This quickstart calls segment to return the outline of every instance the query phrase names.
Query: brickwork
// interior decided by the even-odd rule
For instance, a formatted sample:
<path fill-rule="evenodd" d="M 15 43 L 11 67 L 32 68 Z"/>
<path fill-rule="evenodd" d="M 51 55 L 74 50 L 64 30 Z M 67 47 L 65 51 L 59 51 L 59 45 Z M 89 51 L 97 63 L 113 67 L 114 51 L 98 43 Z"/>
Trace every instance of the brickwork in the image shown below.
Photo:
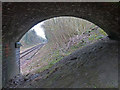
<path fill-rule="evenodd" d="M 119 7 L 120 7 L 119 3 L 78 3 L 73 3 L 71 2 L 67 3 L 63 2 L 65 3 L 59 2 L 61 3 L 56 2 L 52 3 L 40 3 L 34 2 L 30 3 L 26 2 L 26 3 L 21 2 L 17 3 L 13 2 L 5 3 L 4 1 L 3 6 L 2 25 L 3 35 L 2 33 L 3 45 L 3 68 L 6 68 L 2 71 L 4 71 L 3 75 L 5 80 L 3 80 L 4 82 L 8 80 L 14 76 L 19 73 L 19 67 L 18 62 L 16 62 L 18 58 L 16 57 L 16 53 L 15 42 L 18 42 L 25 33 L 33 26 L 38 23 L 47 19 L 52 18 L 58 16 L 72 16 L 85 19 L 97 25 L 105 31 L 109 36 L 112 39 L 120 40 L 120 28 L 118 24 L 118 20 L 120 19 L 118 12 Z"/>

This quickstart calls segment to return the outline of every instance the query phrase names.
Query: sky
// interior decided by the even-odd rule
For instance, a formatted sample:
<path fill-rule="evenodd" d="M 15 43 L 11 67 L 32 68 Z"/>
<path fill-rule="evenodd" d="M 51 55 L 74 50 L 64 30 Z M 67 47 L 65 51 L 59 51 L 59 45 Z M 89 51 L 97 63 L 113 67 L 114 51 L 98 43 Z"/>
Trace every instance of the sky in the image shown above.
<path fill-rule="evenodd" d="M 44 30 L 41 25 L 44 23 L 42 22 L 38 24 L 33 27 L 32 29 L 34 29 L 37 34 L 37 35 L 41 36 L 41 37 L 46 39 Z"/>

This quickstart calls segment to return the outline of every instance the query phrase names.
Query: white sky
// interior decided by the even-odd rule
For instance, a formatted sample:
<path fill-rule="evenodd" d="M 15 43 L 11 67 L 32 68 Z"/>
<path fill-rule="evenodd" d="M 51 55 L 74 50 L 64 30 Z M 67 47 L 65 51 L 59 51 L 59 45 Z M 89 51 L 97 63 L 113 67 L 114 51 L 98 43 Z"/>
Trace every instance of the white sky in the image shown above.
<path fill-rule="evenodd" d="M 42 22 L 38 24 L 33 27 L 32 29 L 34 29 L 37 34 L 37 35 L 41 36 L 41 37 L 46 39 L 44 29 L 40 26 L 44 23 Z"/>

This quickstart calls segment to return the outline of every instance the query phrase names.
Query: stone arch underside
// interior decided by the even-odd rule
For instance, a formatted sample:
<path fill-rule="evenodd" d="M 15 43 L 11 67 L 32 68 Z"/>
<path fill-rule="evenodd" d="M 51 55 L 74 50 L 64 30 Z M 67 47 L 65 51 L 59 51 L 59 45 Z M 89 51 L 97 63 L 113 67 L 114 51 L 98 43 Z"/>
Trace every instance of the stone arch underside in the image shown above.
<path fill-rule="evenodd" d="M 3 9 L 2 20 L 3 18 L 2 24 L 3 28 L 2 26 L 3 33 L 2 31 L 3 45 L 3 64 L 4 70 L 3 77 L 4 75 L 3 81 L 6 81 L 14 76 L 19 73 L 19 66 L 16 62 L 16 49 L 14 45 L 16 41 L 19 41 L 24 34 L 32 27 L 36 24 L 47 19 L 60 16 L 72 16 L 84 19 L 89 21 L 95 24 L 104 30 L 108 35 L 111 39 L 113 39 L 120 40 L 120 29 L 118 23 L 119 18 L 118 13 L 119 6 L 118 3 L 85 3 L 81 2 L 77 3 L 69 2 L 51 2 L 47 3 L 39 2 L 23 2 L 16 3 L 14 2 L 10 3 L 5 2 L 7 3 L 3 3 Z M 6 47 L 4 46 L 8 45 L 9 47 L 9 53 L 7 57 L 6 56 Z"/>

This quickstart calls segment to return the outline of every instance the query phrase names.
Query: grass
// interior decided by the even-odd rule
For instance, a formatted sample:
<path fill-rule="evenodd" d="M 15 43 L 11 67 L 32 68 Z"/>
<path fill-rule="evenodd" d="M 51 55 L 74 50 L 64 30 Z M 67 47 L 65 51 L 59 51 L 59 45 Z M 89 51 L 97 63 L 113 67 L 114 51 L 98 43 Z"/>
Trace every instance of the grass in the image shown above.
<path fill-rule="evenodd" d="M 60 55 L 60 54 L 59 50 L 55 50 L 57 51 L 54 51 L 54 53 L 50 54 L 51 58 L 44 58 L 44 61 L 45 59 L 48 63 L 48 65 L 43 66 L 43 67 L 38 69 L 36 72 L 38 73 L 50 68 L 51 67 L 56 63 L 61 60 L 64 56 Z"/>
<path fill-rule="evenodd" d="M 60 52 L 60 50 L 56 50 L 52 53 L 50 53 L 48 54 L 50 55 L 45 58 L 42 59 L 48 62 L 48 65 L 44 66 L 41 68 L 39 68 L 36 72 L 38 73 L 50 68 L 51 67 L 59 61 L 64 58 L 64 57 L 69 55 L 77 49 L 81 48 L 83 45 L 84 47 L 83 43 L 79 42 L 81 43 L 76 44 L 78 45 L 71 46 L 69 50 L 65 52 Z"/>
<path fill-rule="evenodd" d="M 84 33 L 88 34 L 89 32 L 90 36 L 88 36 L 88 38 L 83 39 L 81 43 L 81 41 L 76 43 L 76 44 L 73 45 L 68 48 L 70 49 L 65 50 L 67 49 L 63 49 L 66 48 L 59 45 L 59 49 L 54 43 L 57 43 L 55 42 L 49 42 L 45 45 L 46 46 L 42 48 L 39 52 L 40 52 L 32 62 L 31 64 L 30 62 L 30 66 L 26 66 L 25 68 L 27 69 L 32 69 L 31 68 L 30 67 L 31 67 L 32 67 L 33 70 L 35 68 L 39 68 L 34 72 L 38 73 L 50 68 L 51 67 L 66 56 L 70 55 L 72 53 L 78 49 L 79 49 L 89 44 L 93 43 L 98 40 L 102 38 L 107 35 L 101 28 L 100 30 L 96 31 L 92 31 L 88 30 L 88 31 Z M 65 42 L 60 42 L 63 43 Z"/>
<path fill-rule="evenodd" d="M 54 50 L 51 46 L 51 52 L 47 53 L 45 57 L 41 59 L 43 60 L 47 62 L 48 62 L 48 64 L 44 66 L 43 67 L 38 69 L 36 72 L 38 73 L 50 68 L 51 67 L 66 56 L 70 55 L 71 53 L 78 49 L 82 48 L 82 47 L 87 45 L 86 42 L 88 40 L 82 40 L 85 42 L 80 42 L 77 44 L 75 44 L 69 48 L 70 49 L 64 52 L 59 51 L 61 50 Z M 91 43 L 95 40 L 97 40 L 103 38 L 103 36 L 95 34 L 91 34 L 93 35 L 89 36 L 88 41 L 89 39 L 90 44 Z"/>
<path fill-rule="evenodd" d="M 47 57 L 42 58 L 42 61 L 44 61 L 48 62 L 48 64 L 44 66 L 43 67 L 38 69 L 36 72 L 37 73 L 38 73 L 50 68 L 51 67 L 55 64 L 66 56 L 70 55 L 72 53 L 70 51 L 66 52 L 65 51 L 63 55 L 63 51 L 61 54 L 60 50 L 56 50 L 52 53 L 49 53 L 49 56 Z M 35 65 L 35 64 L 34 63 L 34 65 Z"/>

